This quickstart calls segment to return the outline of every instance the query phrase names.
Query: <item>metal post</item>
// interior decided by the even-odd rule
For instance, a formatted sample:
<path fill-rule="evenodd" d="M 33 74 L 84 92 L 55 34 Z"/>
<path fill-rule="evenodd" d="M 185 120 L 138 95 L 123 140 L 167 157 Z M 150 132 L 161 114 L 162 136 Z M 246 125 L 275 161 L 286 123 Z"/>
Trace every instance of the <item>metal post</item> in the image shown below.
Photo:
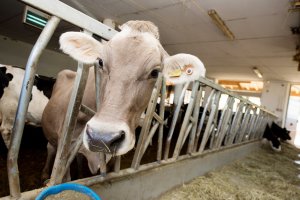
<path fill-rule="evenodd" d="M 60 21 L 59 17 L 52 16 L 43 30 L 33 48 L 28 59 L 21 91 L 17 110 L 14 125 L 12 132 L 12 138 L 11 143 L 8 154 L 7 161 L 8 177 L 9 181 L 10 195 L 15 198 L 20 197 L 20 189 L 19 176 L 18 165 L 17 163 L 20 145 L 24 128 L 25 118 L 27 111 L 31 95 L 33 85 L 34 81 L 34 77 L 36 73 L 38 61 L 43 50 L 44 50 Z"/>
<path fill-rule="evenodd" d="M 165 160 L 168 159 L 170 146 L 171 142 L 171 141 L 173 134 L 180 110 L 182 104 L 184 99 L 185 92 L 187 89 L 189 85 L 189 83 L 187 83 L 183 86 L 185 87 L 182 89 L 180 97 L 177 105 L 176 106 L 175 112 L 174 112 L 170 129 L 168 134 L 166 143 L 165 147 L 164 158 Z"/>
<path fill-rule="evenodd" d="M 79 62 L 76 76 L 73 87 L 71 96 L 64 122 L 63 127 L 61 131 L 61 137 L 59 142 L 55 160 L 53 169 L 50 180 L 49 185 L 55 185 L 61 183 L 65 174 L 66 169 L 67 171 L 66 165 L 68 158 L 70 155 L 70 147 L 73 134 L 76 124 L 78 113 L 79 113 L 83 95 L 87 80 L 89 70 L 89 66 L 85 66 Z"/>
<path fill-rule="evenodd" d="M 192 153 L 192 150 L 193 152 L 196 136 L 197 127 L 198 123 L 199 115 L 200 106 L 202 99 L 202 92 L 203 88 L 204 87 L 200 86 L 199 90 L 198 90 L 196 99 L 195 106 L 193 114 L 193 119 L 196 121 L 193 124 L 192 131 L 190 135 L 188 148 L 187 153 Z"/>
<path fill-rule="evenodd" d="M 204 134 L 198 151 L 201 153 L 204 149 L 210 135 L 212 130 L 211 131 L 212 124 L 216 114 L 219 102 L 221 96 L 221 92 L 219 91 L 217 91 L 214 96 L 214 98 L 213 103 L 211 107 L 211 111 L 209 117 Z"/>
<path fill-rule="evenodd" d="M 142 156 L 142 153 L 147 135 L 149 132 L 150 127 L 153 116 L 155 109 L 159 92 L 161 88 L 162 82 L 162 74 L 160 73 L 154 88 L 152 92 L 152 96 L 151 97 L 148 105 L 144 123 L 142 128 L 136 150 L 134 156 L 131 166 L 131 167 L 136 169 L 139 167 Z"/>
<path fill-rule="evenodd" d="M 164 77 L 162 77 L 161 97 L 160 103 L 160 107 L 159 114 L 160 118 L 164 120 L 165 107 L 166 91 L 166 85 Z M 157 161 L 159 161 L 160 163 L 162 156 L 162 151 L 163 139 L 163 135 L 164 123 L 161 123 L 159 128 L 158 143 L 157 157 Z"/>
<path fill-rule="evenodd" d="M 234 102 L 234 98 L 229 96 L 227 101 L 228 103 L 224 109 L 224 112 L 222 114 L 223 116 L 221 118 L 218 129 L 217 134 L 218 135 L 217 139 L 214 144 L 215 149 L 216 148 L 219 148 L 222 144 L 222 142 L 228 129 L 229 129 L 229 125 L 228 123 L 230 120 L 232 113 L 233 106 Z"/>
<path fill-rule="evenodd" d="M 244 116 L 242 121 L 241 130 L 240 128 L 239 133 L 237 139 L 237 143 L 239 143 L 243 141 L 244 139 L 245 134 L 247 130 L 248 125 L 250 117 L 251 105 L 247 105 L 246 108 Z"/>
<path fill-rule="evenodd" d="M 233 144 L 235 138 L 237 134 L 240 129 L 241 122 L 243 115 L 243 108 L 245 104 L 241 101 L 238 106 L 230 128 L 230 134 L 228 140 L 227 145 L 229 145 Z"/>
<path fill-rule="evenodd" d="M 212 89 L 209 95 L 205 106 L 201 117 L 200 122 L 197 128 L 196 138 L 194 144 L 194 148 L 193 152 L 196 152 L 201 133 L 204 123 L 204 122 L 206 118 L 206 112 L 207 112 L 210 105 L 211 103 L 212 105 L 213 96 L 215 95 L 216 91 L 214 88 L 213 91 Z"/>
<path fill-rule="evenodd" d="M 191 98 L 186 111 L 183 122 L 182 123 L 180 131 L 175 148 L 173 154 L 173 158 L 177 158 L 178 157 L 182 146 L 184 142 L 183 140 L 184 136 L 185 133 L 190 120 L 191 115 L 194 108 L 195 102 L 196 97 L 199 86 L 199 82 L 197 80 L 195 83 L 194 81 L 192 92 Z"/>

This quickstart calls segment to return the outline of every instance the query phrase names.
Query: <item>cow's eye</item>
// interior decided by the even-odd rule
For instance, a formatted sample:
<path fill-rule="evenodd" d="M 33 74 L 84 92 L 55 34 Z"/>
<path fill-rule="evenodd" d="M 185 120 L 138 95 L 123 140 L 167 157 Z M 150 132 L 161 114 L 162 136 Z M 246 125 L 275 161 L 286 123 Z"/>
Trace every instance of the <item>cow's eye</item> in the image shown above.
<path fill-rule="evenodd" d="M 98 68 L 103 69 L 104 62 L 103 61 L 101 58 L 97 58 L 96 63 L 95 61 L 95 66 Z"/>
<path fill-rule="evenodd" d="M 157 78 L 160 72 L 160 70 L 158 69 L 153 69 L 150 74 L 150 78 Z"/>

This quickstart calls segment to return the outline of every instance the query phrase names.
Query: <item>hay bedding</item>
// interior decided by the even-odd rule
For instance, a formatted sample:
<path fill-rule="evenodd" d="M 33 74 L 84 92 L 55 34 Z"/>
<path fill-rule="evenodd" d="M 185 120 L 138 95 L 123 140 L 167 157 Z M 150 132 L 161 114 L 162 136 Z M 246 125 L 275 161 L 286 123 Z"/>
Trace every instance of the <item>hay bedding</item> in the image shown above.
<path fill-rule="evenodd" d="M 294 161 L 298 159 L 298 155 L 300 150 L 295 148 L 291 145 L 284 143 L 282 147 L 282 152 L 278 153 L 274 152 L 268 147 L 264 147 L 244 158 L 231 164 L 227 165 L 220 169 L 209 173 L 204 176 L 197 178 L 190 183 L 167 193 L 160 198 L 160 200 L 178 200 L 182 199 L 189 200 L 267 200 L 300 200 L 300 179 L 297 177 L 300 171 Z"/>

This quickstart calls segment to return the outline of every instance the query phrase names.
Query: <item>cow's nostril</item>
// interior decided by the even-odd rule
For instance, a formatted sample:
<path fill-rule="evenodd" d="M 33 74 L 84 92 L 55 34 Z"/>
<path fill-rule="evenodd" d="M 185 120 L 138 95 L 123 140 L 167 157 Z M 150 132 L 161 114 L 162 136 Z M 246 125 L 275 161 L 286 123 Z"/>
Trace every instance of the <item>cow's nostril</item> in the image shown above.
<path fill-rule="evenodd" d="M 116 146 L 122 142 L 125 138 L 125 131 L 120 131 L 118 135 L 111 141 L 110 145 L 111 147 Z"/>

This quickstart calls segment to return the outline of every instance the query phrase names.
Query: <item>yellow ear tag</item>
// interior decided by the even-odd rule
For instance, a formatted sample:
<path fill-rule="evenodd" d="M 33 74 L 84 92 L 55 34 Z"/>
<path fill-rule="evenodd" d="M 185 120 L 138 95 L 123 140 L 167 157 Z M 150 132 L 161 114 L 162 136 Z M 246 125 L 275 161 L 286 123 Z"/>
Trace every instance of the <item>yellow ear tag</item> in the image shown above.
<path fill-rule="evenodd" d="M 169 77 L 179 77 L 180 76 L 182 72 L 181 69 L 178 69 L 174 70 L 168 73 Z"/>

